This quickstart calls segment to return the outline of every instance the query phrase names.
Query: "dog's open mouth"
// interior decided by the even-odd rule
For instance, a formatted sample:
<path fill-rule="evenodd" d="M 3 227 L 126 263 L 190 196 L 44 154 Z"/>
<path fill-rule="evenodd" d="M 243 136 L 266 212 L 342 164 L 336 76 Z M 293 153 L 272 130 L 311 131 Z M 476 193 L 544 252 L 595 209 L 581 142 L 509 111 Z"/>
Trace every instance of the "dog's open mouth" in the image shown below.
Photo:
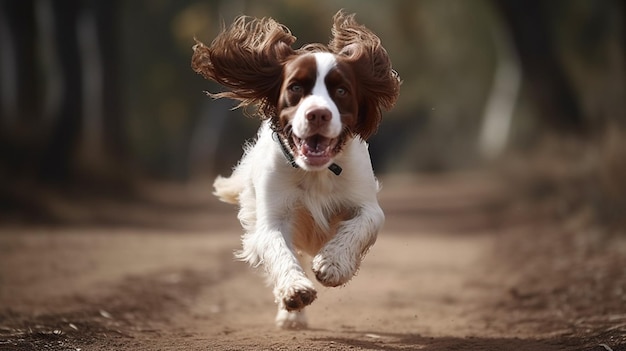
<path fill-rule="evenodd" d="M 301 155 L 306 163 L 314 167 L 327 165 L 335 155 L 335 148 L 337 144 L 337 138 L 333 139 L 319 135 L 315 135 L 304 138 L 299 138 L 292 134 L 292 138 L 297 151 L 297 155 Z"/>

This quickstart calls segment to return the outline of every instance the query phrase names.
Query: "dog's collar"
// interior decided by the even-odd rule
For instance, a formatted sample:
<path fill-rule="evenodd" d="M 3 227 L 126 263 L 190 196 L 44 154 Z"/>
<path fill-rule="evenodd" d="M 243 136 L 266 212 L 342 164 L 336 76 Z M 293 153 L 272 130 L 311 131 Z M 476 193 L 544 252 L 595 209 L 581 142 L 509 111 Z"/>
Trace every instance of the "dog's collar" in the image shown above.
<path fill-rule="evenodd" d="M 282 141 L 280 137 L 275 130 L 273 133 L 273 139 L 278 143 L 283 154 L 291 166 L 295 168 L 300 168 L 296 162 L 294 157 L 291 153 L 286 145 Z M 331 172 L 338 176 L 342 173 L 342 168 L 338 165 L 336 163 L 332 163 L 328 168 Z"/>

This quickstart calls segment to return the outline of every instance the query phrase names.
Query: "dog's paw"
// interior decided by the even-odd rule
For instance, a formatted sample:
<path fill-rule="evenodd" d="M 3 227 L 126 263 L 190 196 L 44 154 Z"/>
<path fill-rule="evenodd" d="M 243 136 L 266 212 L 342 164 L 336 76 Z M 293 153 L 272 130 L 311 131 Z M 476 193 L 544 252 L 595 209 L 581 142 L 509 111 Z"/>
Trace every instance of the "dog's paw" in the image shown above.
<path fill-rule="evenodd" d="M 316 299 L 317 293 L 312 283 L 308 279 L 302 280 L 283 289 L 278 289 L 276 295 L 280 307 L 288 311 L 298 311 L 310 304 Z"/>
<path fill-rule="evenodd" d="M 346 254 L 329 253 L 328 250 L 323 250 L 315 256 L 312 262 L 312 269 L 318 281 L 325 286 L 330 287 L 336 287 L 347 283 L 355 274 L 359 266 L 359 259 Z"/>
<path fill-rule="evenodd" d="M 283 309 L 279 309 L 275 320 L 276 326 L 282 329 L 298 330 L 299 329 L 306 329 L 308 325 L 305 314 L 304 310 L 296 311 L 288 311 Z"/>
<path fill-rule="evenodd" d="M 315 289 L 311 289 L 307 288 L 304 289 L 300 288 L 293 288 L 287 295 L 283 300 L 284 307 L 288 311 L 297 311 L 312 303 L 316 298 L 317 293 Z"/>

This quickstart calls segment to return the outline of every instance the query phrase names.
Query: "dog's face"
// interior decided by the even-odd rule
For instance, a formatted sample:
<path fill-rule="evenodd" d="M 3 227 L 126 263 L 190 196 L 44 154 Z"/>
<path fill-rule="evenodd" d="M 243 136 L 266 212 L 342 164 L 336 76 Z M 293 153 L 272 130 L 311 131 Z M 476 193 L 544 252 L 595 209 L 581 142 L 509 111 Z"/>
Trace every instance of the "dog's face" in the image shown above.
<path fill-rule="evenodd" d="M 199 42 L 195 45 L 192 66 L 194 70 L 209 79 L 228 87 L 230 91 L 214 94 L 213 97 L 227 97 L 241 101 L 240 106 L 257 105 L 260 117 L 271 120 L 272 126 L 293 155 L 296 163 L 302 168 L 308 170 L 319 170 L 328 167 L 339 153 L 349 138 L 357 136 L 366 141 L 377 130 L 382 114 L 382 109 L 390 109 L 398 98 L 400 81 L 379 38 L 367 28 L 357 23 L 352 15 L 347 15 L 340 11 L 335 15 L 332 29 L 333 37 L 328 45 L 311 44 L 297 50 L 290 47 L 296 41 L 287 28 L 269 18 L 257 19 L 239 17 L 231 27 L 223 31 L 208 47 Z"/>
<path fill-rule="evenodd" d="M 357 77 L 351 65 L 343 61 L 343 58 L 329 52 L 319 52 L 299 55 L 284 63 L 283 78 L 277 105 L 277 129 L 290 149 L 297 164 L 304 169 L 315 170 L 326 168 L 332 163 L 334 158 L 341 150 L 346 141 L 356 130 L 359 111 Z"/>

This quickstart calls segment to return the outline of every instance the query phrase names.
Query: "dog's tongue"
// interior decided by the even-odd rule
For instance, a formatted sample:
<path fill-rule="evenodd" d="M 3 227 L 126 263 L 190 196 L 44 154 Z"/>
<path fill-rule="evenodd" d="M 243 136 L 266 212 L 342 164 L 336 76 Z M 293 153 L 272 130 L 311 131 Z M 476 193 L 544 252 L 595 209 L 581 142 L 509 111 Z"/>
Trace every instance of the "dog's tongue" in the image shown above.
<path fill-rule="evenodd" d="M 323 166 L 330 162 L 333 156 L 333 150 L 335 143 L 335 139 L 328 138 L 321 135 L 315 135 L 303 139 L 295 138 L 293 139 L 298 149 L 297 153 L 304 157 L 304 161 L 308 164 L 314 166 Z"/>
<path fill-rule="evenodd" d="M 305 154 L 312 153 L 324 153 L 330 144 L 330 139 L 317 135 L 305 139 L 305 142 L 303 146 L 303 150 Z"/>
<path fill-rule="evenodd" d="M 332 139 L 327 138 L 322 136 L 317 135 L 306 138 L 302 143 L 300 151 L 303 156 L 306 157 L 306 162 L 314 166 L 322 166 L 329 162 L 331 158 L 331 147 Z"/>

